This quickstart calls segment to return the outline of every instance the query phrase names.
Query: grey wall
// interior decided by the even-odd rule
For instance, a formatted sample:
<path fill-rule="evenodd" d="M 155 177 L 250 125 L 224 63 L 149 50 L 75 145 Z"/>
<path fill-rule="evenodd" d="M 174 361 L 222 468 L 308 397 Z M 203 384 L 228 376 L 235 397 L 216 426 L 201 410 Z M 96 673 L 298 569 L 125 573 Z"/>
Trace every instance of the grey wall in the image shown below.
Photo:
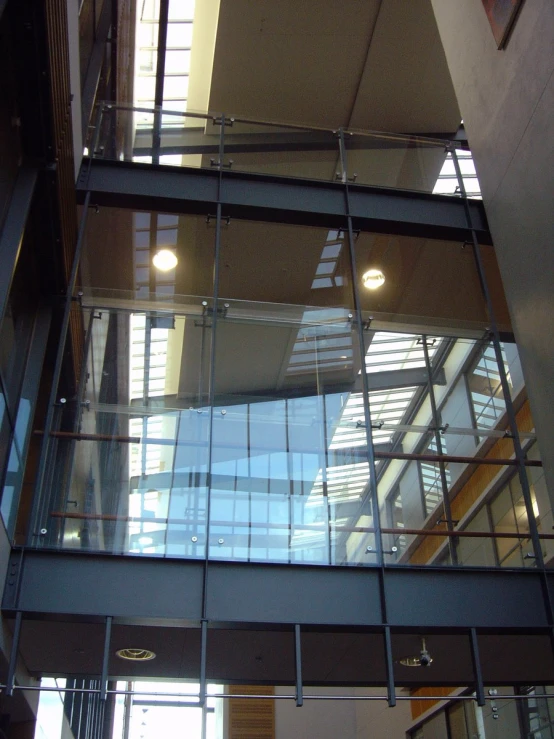
<path fill-rule="evenodd" d="M 505 49 L 498 51 L 481 0 L 431 0 L 468 136 L 474 156 L 521 357 L 551 498 L 554 494 L 554 450 L 550 441 L 554 424 L 554 118 L 554 3 L 550 0 L 525 0 Z"/>

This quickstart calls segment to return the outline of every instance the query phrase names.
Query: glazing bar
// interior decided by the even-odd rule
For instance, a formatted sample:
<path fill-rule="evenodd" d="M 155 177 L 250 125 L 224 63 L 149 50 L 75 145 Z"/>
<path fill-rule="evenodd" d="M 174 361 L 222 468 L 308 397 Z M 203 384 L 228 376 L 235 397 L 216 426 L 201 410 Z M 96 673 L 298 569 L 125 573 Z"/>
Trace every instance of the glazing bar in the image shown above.
<path fill-rule="evenodd" d="M 476 686 L 476 694 L 478 706 L 485 706 L 486 702 L 479 654 L 479 650 L 476 629 L 471 627 L 470 633 L 471 649 L 472 660 Z"/>

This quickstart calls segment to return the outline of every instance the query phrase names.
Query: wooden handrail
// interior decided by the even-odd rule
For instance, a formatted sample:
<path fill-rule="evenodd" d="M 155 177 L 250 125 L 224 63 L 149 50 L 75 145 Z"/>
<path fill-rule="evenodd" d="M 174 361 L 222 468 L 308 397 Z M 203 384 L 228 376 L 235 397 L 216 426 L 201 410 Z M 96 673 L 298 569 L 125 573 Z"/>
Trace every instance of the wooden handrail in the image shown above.
<path fill-rule="evenodd" d="M 517 459 L 445 455 L 380 451 L 375 449 L 374 455 L 376 459 L 385 460 L 416 461 L 440 463 L 453 463 L 501 466 L 518 466 Z M 176 439 L 167 439 L 143 438 L 136 436 L 115 436 L 107 434 L 78 433 L 61 431 L 52 431 L 49 436 L 56 438 L 69 440 L 100 441 L 127 443 L 162 445 L 173 444 L 181 446 L 207 446 L 208 441 L 191 441 L 180 442 Z M 542 460 L 525 460 L 524 465 L 528 467 L 543 467 Z M 44 435 L 43 430 L 34 430 L 35 435 Z"/>

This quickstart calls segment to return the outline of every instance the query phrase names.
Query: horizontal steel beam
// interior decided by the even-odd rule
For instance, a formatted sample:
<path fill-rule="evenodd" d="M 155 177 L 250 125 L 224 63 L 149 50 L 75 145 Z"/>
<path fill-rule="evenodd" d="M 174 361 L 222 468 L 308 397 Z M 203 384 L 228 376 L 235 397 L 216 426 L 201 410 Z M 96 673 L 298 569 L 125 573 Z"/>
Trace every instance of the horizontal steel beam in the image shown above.
<path fill-rule="evenodd" d="M 267 126 L 263 132 L 252 133 L 247 131 L 238 134 L 225 130 L 224 148 L 225 154 L 320 151 L 335 152 L 337 162 L 340 158 L 339 139 L 329 131 L 305 131 L 292 129 L 281 131 L 275 126 Z M 219 154 L 219 137 L 203 127 L 167 127 L 161 129 L 160 149 L 163 154 L 191 155 L 196 154 Z M 446 156 L 444 146 L 439 146 L 435 140 L 427 142 L 420 137 L 415 137 L 411 140 L 399 137 L 387 137 L 383 135 L 359 135 L 347 138 L 347 151 L 387 151 L 413 149 L 432 151 L 438 150 Z M 134 141 L 133 156 L 147 156 L 152 154 L 153 142 L 153 129 L 138 129 Z M 113 113 L 119 112 L 115 106 Z M 263 126 L 255 125 L 258 130 Z"/>
<path fill-rule="evenodd" d="M 287 624 L 318 625 L 348 629 L 384 627 L 382 604 L 385 597 L 388 623 L 392 627 L 438 629 L 461 629 L 473 626 L 492 629 L 542 629 L 548 627 L 540 573 L 532 571 L 426 569 L 415 567 L 387 567 L 384 572 L 375 567 L 342 567 L 264 564 L 211 561 L 208 566 L 206 617 L 210 622 L 242 627 L 246 624 L 270 624 L 276 629 Z M 179 560 L 40 551 L 27 551 L 21 575 L 19 609 L 31 616 L 62 616 L 74 619 L 112 615 L 132 623 L 169 623 L 174 620 L 198 624 L 202 617 L 202 597 L 204 560 Z M 3 602 L 4 612 L 14 612 L 16 579 L 8 583 Z M 19 553 L 13 552 L 11 563 L 16 569 L 19 565 Z"/>
<path fill-rule="evenodd" d="M 77 183 L 78 202 L 83 202 L 87 187 L 91 190 L 93 203 L 107 206 L 182 213 L 212 214 L 218 198 L 219 170 L 184 168 L 126 162 L 116 162 L 93 159 L 91 163 L 90 178 L 87 183 L 88 160 L 84 161 L 82 174 Z M 278 222 L 341 227 L 346 219 L 345 185 L 339 182 L 319 181 L 224 171 L 220 195 L 224 216 Z M 365 231 L 408 235 L 465 242 L 468 234 L 464 203 L 460 198 L 409 191 L 350 185 L 350 208 L 356 227 Z M 470 211 L 481 243 L 492 244 L 483 205 L 480 201 L 469 201 Z"/>

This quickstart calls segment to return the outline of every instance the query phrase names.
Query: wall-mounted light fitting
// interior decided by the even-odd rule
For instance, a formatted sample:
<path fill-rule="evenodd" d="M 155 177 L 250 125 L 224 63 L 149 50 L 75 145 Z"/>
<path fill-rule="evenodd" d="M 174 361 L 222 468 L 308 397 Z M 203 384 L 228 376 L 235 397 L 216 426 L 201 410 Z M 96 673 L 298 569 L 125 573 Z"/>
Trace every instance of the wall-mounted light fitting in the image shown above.
<path fill-rule="evenodd" d="M 362 277 L 363 284 L 367 289 L 374 290 L 382 286 L 385 281 L 385 277 L 383 273 L 380 269 L 375 268 L 371 268 L 364 273 Z"/>
<path fill-rule="evenodd" d="M 153 256 L 152 261 L 155 267 L 161 271 L 169 271 L 175 268 L 178 262 L 178 260 L 174 252 L 168 249 L 161 249 Z"/>

